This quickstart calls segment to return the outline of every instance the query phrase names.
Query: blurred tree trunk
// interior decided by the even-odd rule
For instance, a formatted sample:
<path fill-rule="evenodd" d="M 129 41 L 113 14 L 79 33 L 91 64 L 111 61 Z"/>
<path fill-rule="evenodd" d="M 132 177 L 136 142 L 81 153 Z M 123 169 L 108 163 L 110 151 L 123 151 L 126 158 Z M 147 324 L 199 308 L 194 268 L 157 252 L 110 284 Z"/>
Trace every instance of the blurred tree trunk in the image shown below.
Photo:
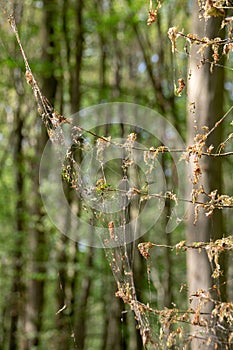
<path fill-rule="evenodd" d="M 27 293 L 26 316 L 26 325 L 25 323 L 26 339 L 24 349 L 31 349 L 39 346 L 40 340 L 40 334 L 42 326 L 42 321 L 44 302 L 44 290 L 46 274 L 46 269 L 47 253 L 46 238 L 43 223 L 43 216 L 44 216 L 42 203 L 39 197 L 39 180 L 38 176 L 39 168 L 39 164 L 34 163 L 32 174 L 34 174 L 33 179 L 34 193 L 30 194 L 33 202 L 31 214 L 33 217 L 33 227 L 30 232 L 29 242 L 30 250 L 30 256 L 29 271 L 30 279 L 28 283 Z M 40 139 L 41 145 L 43 141 Z"/>
<path fill-rule="evenodd" d="M 108 40 L 107 31 L 99 30 L 98 33 L 99 46 L 100 52 L 99 73 L 100 88 L 99 91 L 99 98 L 100 102 L 104 101 L 107 97 L 107 69 L 108 49 Z M 104 1 L 102 0 L 95 0 L 95 5 L 97 16 L 97 20 L 99 21 L 104 11 Z"/>
<path fill-rule="evenodd" d="M 191 51 L 190 62 L 189 67 L 191 75 L 188 84 L 188 145 L 192 145 L 196 131 L 194 126 L 197 126 L 198 132 L 203 133 L 202 126 L 207 126 L 210 130 L 223 115 L 224 68 L 219 67 L 214 67 L 211 74 L 209 63 L 205 63 L 202 67 L 198 68 L 197 50 L 201 47 L 193 45 Z M 189 215 L 187 225 L 187 239 L 189 244 L 196 241 L 202 241 L 207 242 L 211 240 L 221 238 L 224 232 L 222 211 L 218 210 L 215 211 L 213 217 L 209 218 L 200 210 L 197 223 L 194 226 L 194 209 L 192 205 Z M 209 291 L 212 285 L 211 274 L 211 266 L 205 251 L 190 250 L 187 254 L 187 263 L 188 275 L 189 295 L 200 289 Z M 207 194 L 216 189 L 222 194 L 222 164 L 221 159 L 211 159 L 211 157 L 204 157 L 201 162 L 202 175 L 198 187 L 202 184 Z M 224 32 L 221 28 L 221 24 L 222 18 L 209 18 L 206 23 L 204 20 L 200 21 L 198 3 L 194 2 L 192 13 L 193 19 L 191 33 L 197 34 L 201 38 L 205 36 L 209 38 L 220 37 L 224 37 Z M 216 151 L 222 140 L 222 126 L 220 125 L 216 129 L 207 139 L 207 146 L 214 145 Z M 192 345 L 192 349 L 206 349 L 206 344 L 202 345 L 200 341 L 194 341 Z M 208 49 L 205 55 L 207 60 L 213 61 L 212 50 Z M 222 300 L 226 298 L 226 294 L 225 285 L 221 285 L 221 296 Z M 211 312 L 211 305 L 210 303 L 205 311 Z M 188 191 L 189 197 L 192 189 L 189 185 Z M 195 105 L 195 115 L 191 110 Z M 192 327 L 192 331 L 195 332 L 195 327 Z M 203 196 L 203 202 L 207 198 Z M 223 263 L 222 268 L 226 271 Z"/>
<path fill-rule="evenodd" d="M 46 262 L 48 258 L 48 249 L 45 228 L 43 222 L 44 217 L 43 206 L 39 192 L 39 174 L 40 160 L 45 146 L 48 140 L 47 132 L 42 124 L 41 129 L 37 137 L 37 141 L 35 158 L 32 165 L 33 183 L 32 190 L 32 217 L 34 218 L 33 227 L 30 233 L 29 241 L 30 249 L 30 261 L 29 272 L 31 275 L 28 288 L 27 316 L 26 321 L 26 330 L 27 340 L 24 348 L 28 350 L 39 346 L 40 340 L 40 334 L 42 326 L 42 320 L 44 304 L 44 297 L 46 273 Z M 54 28 L 56 17 L 56 10 L 58 5 L 56 0 L 44 0 L 44 24 L 43 41 L 42 62 L 49 67 L 44 75 L 42 83 L 42 91 L 52 104 L 54 103 L 57 85 L 57 80 L 54 73 L 55 69 L 54 63 L 56 58 L 55 45 Z"/>
<path fill-rule="evenodd" d="M 69 261 L 67 253 L 69 246 L 69 241 L 68 237 L 61 233 L 61 236 L 56 245 L 57 254 L 56 261 L 58 268 L 58 276 L 56 296 L 57 309 L 56 320 L 56 328 L 58 335 L 57 339 L 55 340 L 56 348 L 58 350 L 69 349 L 72 340 L 71 335 L 70 323 L 69 316 L 65 310 L 69 307 L 70 301 L 68 298 L 69 283 L 68 272 L 68 263 Z M 69 213 L 67 213 L 66 222 L 66 227 L 69 231 L 70 223 L 70 218 Z"/>
<path fill-rule="evenodd" d="M 122 314 L 123 308 L 122 301 L 113 296 L 116 291 L 116 281 L 112 281 L 113 277 L 111 275 L 108 286 L 106 286 L 106 276 L 103 276 L 102 283 L 104 308 L 103 312 L 104 316 L 104 324 L 103 335 L 102 340 L 103 338 L 101 349 L 104 350 L 120 350 L 127 349 L 127 344 L 126 333 L 127 331 L 125 321 L 126 323 L 125 314 Z M 121 328 L 123 327 L 123 333 L 121 333 Z"/>
<path fill-rule="evenodd" d="M 23 151 L 23 143 L 24 139 L 23 132 L 24 120 L 21 109 L 23 92 L 20 81 L 21 73 L 17 67 L 15 70 L 15 84 L 18 95 L 17 108 L 15 114 L 15 121 L 14 119 L 15 129 L 14 161 L 15 173 L 15 182 L 16 204 L 15 206 L 16 234 L 13 261 L 13 273 L 11 291 L 10 314 L 9 350 L 15 350 L 19 348 L 19 340 L 18 336 L 20 320 L 24 317 L 22 310 L 23 310 L 23 304 L 25 296 L 24 294 L 23 273 L 23 249 L 25 241 L 25 213 L 26 209 L 25 186 L 25 165 Z"/>
<path fill-rule="evenodd" d="M 88 251 L 86 259 L 85 269 L 86 272 L 82 279 L 81 284 L 80 291 L 76 292 L 78 296 L 75 313 L 76 313 L 76 319 L 74 332 L 75 334 L 75 341 L 78 345 L 78 349 L 83 350 L 85 349 L 85 341 L 87 332 L 88 320 L 87 318 L 88 314 L 87 307 L 91 289 L 92 281 L 93 258 L 94 250 L 92 246 L 88 247 Z"/>
<path fill-rule="evenodd" d="M 70 74 L 71 72 L 71 112 L 74 113 L 78 112 L 80 110 L 81 96 L 81 78 L 82 64 L 84 45 L 84 29 L 83 22 L 84 4 L 84 0 L 78 0 L 75 5 L 75 24 L 76 24 L 75 28 L 76 32 L 75 33 L 75 37 L 74 41 L 75 45 L 74 59 L 75 59 L 74 67 L 71 67 Z"/>
<path fill-rule="evenodd" d="M 68 34 L 66 40 L 68 63 L 69 67 L 70 83 L 69 89 L 70 93 L 70 109 L 72 114 L 79 112 L 81 107 L 82 94 L 81 87 L 81 79 L 83 58 L 84 46 L 84 37 L 85 31 L 83 23 L 84 17 L 84 0 L 79 0 L 73 5 L 75 25 L 74 28 L 74 38 L 72 43 L 68 38 Z M 89 274 L 85 275 L 81 281 L 79 279 L 80 272 L 77 268 L 79 257 L 78 242 L 72 242 L 74 253 L 72 257 L 72 264 L 73 272 L 70 283 L 71 294 L 70 305 L 70 319 L 73 327 L 74 339 L 78 349 L 84 349 L 87 326 L 87 311 L 86 309 L 91 288 L 91 278 Z M 77 196 L 73 197 L 71 193 L 69 193 L 70 202 L 69 203 L 71 207 L 75 199 L 76 215 L 79 216 L 81 212 L 81 199 Z M 92 255 L 93 251 L 92 247 L 87 249 L 86 269 L 91 269 L 93 257 Z M 78 150 L 73 149 L 76 162 L 80 164 L 82 157 L 82 152 L 81 148 Z M 78 123 L 77 115 L 74 119 L 75 123 Z M 68 189 L 68 192 L 74 190 Z"/>
<path fill-rule="evenodd" d="M 15 68 L 14 73 L 14 83 L 17 95 L 16 98 L 16 110 L 14 116 L 14 123 L 15 127 L 14 134 L 14 156 L 15 178 L 15 191 L 16 195 L 15 214 L 15 224 L 16 234 L 12 268 L 13 268 L 13 274 L 10 295 L 10 319 L 9 342 L 9 350 L 17 350 L 19 347 L 19 334 L 23 319 L 24 318 L 23 305 L 25 298 L 25 290 L 23 280 L 24 261 L 23 254 L 23 250 L 25 242 L 26 223 L 25 220 L 26 205 L 25 182 L 25 162 L 23 148 L 24 137 L 23 133 L 24 123 L 24 118 L 22 112 L 22 104 L 24 93 L 24 89 L 22 83 L 22 75 L 19 68 Z M 20 22 L 23 11 L 23 6 L 19 4 L 14 4 L 14 13 L 17 25 Z"/>

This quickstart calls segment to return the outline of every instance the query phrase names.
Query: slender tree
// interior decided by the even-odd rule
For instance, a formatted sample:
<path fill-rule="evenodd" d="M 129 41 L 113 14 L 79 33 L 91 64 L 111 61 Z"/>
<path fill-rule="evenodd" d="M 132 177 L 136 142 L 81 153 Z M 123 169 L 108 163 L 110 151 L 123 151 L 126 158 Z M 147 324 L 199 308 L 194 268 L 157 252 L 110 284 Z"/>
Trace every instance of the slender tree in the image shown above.
<path fill-rule="evenodd" d="M 24 296 L 23 273 L 24 265 L 23 250 L 25 242 L 25 204 L 26 206 L 24 173 L 25 165 L 23 151 L 23 142 L 24 138 L 23 133 L 24 119 L 22 116 L 21 106 L 22 100 L 22 91 L 17 90 L 19 94 L 18 98 L 17 109 L 15 113 L 15 148 L 14 152 L 15 172 L 16 202 L 15 213 L 16 221 L 16 236 L 13 260 L 13 272 L 11 292 L 10 313 L 10 317 L 9 350 L 18 349 L 19 343 L 18 338 L 19 324 L 20 320 L 22 327 L 23 313 L 23 304 Z M 16 68 L 17 72 L 18 78 L 21 76 L 20 71 Z M 18 80 L 17 84 L 21 85 L 19 78 Z"/>
<path fill-rule="evenodd" d="M 207 48 L 205 54 L 206 63 L 201 67 L 200 57 L 197 53 L 199 47 L 193 45 L 191 51 L 189 67 L 190 78 L 188 82 L 188 134 L 187 138 L 188 144 L 193 144 L 195 135 L 205 133 L 202 127 L 206 127 L 210 130 L 223 115 L 224 68 L 214 66 L 212 71 L 209 62 L 213 62 L 213 53 L 212 48 Z M 201 241 L 205 242 L 222 237 L 224 231 L 222 211 L 220 210 L 215 211 L 213 217 L 206 217 L 205 213 L 200 210 L 197 221 L 194 225 L 194 208 L 192 205 L 189 215 L 187 225 L 187 239 L 190 244 L 196 241 Z M 188 284 L 189 288 L 189 293 L 192 294 L 201 289 L 210 292 L 212 285 L 211 273 L 212 274 L 210 262 L 205 251 L 199 252 L 195 250 L 190 250 L 187 254 Z M 210 157 L 202 160 L 201 165 L 201 175 L 200 182 L 192 187 L 197 189 L 202 185 L 207 195 L 216 190 L 222 194 L 222 165 L 221 158 L 213 161 Z M 224 32 L 221 28 L 222 17 L 212 17 L 206 20 L 199 20 L 199 7 L 197 2 L 194 2 L 192 10 L 192 23 L 191 32 L 197 34 L 199 38 L 206 37 L 211 39 L 217 37 L 224 38 Z M 207 147 L 212 145 L 217 149 L 222 139 L 222 126 L 220 125 L 206 140 Z M 192 342 L 192 350 L 197 349 L 197 345 L 201 349 L 206 349 L 206 345 L 197 340 Z M 225 300 L 225 285 L 221 285 L 221 298 Z M 192 189 L 189 184 L 187 188 L 187 195 L 190 196 Z M 211 312 L 211 304 L 209 303 L 205 311 Z M 206 201 L 206 195 L 202 195 L 202 199 Z M 195 333 L 195 326 L 192 331 Z M 195 108 L 195 113 L 192 112 Z"/>
<path fill-rule="evenodd" d="M 24 317 L 23 306 L 23 301 L 25 297 L 25 293 L 23 279 L 24 263 L 23 250 L 24 250 L 26 226 L 25 217 L 26 204 L 25 185 L 25 160 L 23 147 L 24 137 L 23 131 L 25 120 L 22 113 L 22 103 L 24 95 L 24 89 L 22 83 L 22 75 L 20 70 L 17 66 L 14 71 L 14 82 L 16 90 L 16 107 L 14 115 L 15 134 L 14 147 L 15 180 L 15 191 L 16 195 L 15 212 L 15 227 L 16 233 L 14 250 L 14 254 L 12 258 L 13 264 L 13 274 L 10 295 L 10 320 L 9 343 L 9 350 L 19 349 L 19 333 L 22 326 Z M 23 10 L 23 6 L 14 4 L 14 10 L 17 23 L 19 23 L 22 17 Z"/>
<path fill-rule="evenodd" d="M 47 233 L 43 223 L 44 217 L 44 213 L 42 201 L 40 197 L 39 182 L 39 176 L 40 160 L 48 138 L 46 131 L 43 126 L 40 126 L 37 136 L 36 152 L 35 157 L 31 164 L 32 168 L 31 170 L 33 175 L 32 197 L 31 209 L 32 207 L 32 216 L 34 220 L 29 238 L 30 254 L 30 261 L 29 270 L 32 278 L 29 281 L 27 294 L 28 296 L 26 322 L 26 330 L 27 340 L 24 349 L 29 349 L 40 346 L 40 336 L 43 319 L 44 300 L 46 273 L 46 262 L 48 258 L 47 239 Z M 57 79 L 54 74 L 56 53 L 55 50 L 55 31 L 57 0 L 49 1 L 44 0 L 44 7 L 43 20 L 44 24 L 43 41 L 42 61 L 45 65 L 49 65 L 49 75 L 47 71 L 43 78 L 43 89 L 48 99 L 54 104 L 57 85 Z"/>

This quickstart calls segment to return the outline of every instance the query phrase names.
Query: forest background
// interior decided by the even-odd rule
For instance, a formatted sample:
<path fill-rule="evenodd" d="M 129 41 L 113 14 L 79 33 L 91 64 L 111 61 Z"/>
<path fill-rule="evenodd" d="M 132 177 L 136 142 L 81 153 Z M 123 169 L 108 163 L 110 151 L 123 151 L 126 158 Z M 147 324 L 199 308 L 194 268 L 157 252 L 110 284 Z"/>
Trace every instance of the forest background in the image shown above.
<path fill-rule="evenodd" d="M 0 143 L 1 176 L 0 216 L 1 220 L 0 245 L 1 270 L 0 285 L 0 343 L 2 349 L 109 349 L 113 350 L 153 348 L 166 349 L 196 348 L 229 349 L 232 345 L 232 278 L 232 196 L 231 112 L 232 100 L 232 51 L 231 3 L 221 1 L 156 1 L 60 0 L 26 1 L 6 3 L 1 15 L 1 26 Z M 14 13 L 22 44 L 34 75 L 43 93 L 59 113 L 69 118 L 82 109 L 108 102 L 128 102 L 147 107 L 158 112 L 175 127 L 187 146 L 179 155 L 194 164 L 193 173 L 187 183 L 186 200 L 192 204 L 194 213 L 184 217 L 174 231 L 166 232 L 167 222 L 179 197 L 176 193 L 178 186 L 170 150 L 159 148 L 156 154 L 159 158 L 168 189 L 166 193 L 158 194 L 158 200 L 164 200 L 165 206 L 158 222 L 147 234 L 123 248 L 123 256 L 129 260 L 129 266 L 125 267 L 121 260 L 117 261 L 125 274 L 132 272 L 137 298 L 126 290 L 132 281 L 125 283 L 118 280 L 118 275 L 113 271 L 115 259 L 122 250 L 100 249 L 72 240 L 57 229 L 47 214 L 40 195 L 39 169 L 44 148 L 48 140 L 48 135 L 39 115 L 33 94 L 25 79 L 25 67 L 19 47 L 7 19 L 7 13 Z M 94 144 L 103 137 L 108 137 L 111 130 L 98 128 L 89 133 L 81 133 L 80 148 L 76 157 L 82 157 L 84 139 Z M 77 215 L 85 217 L 87 208 L 68 186 L 64 186 L 69 204 L 75 208 Z M 130 141 L 126 147 L 133 148 L 134 129 L 129 131 L 123 123 L 119 123 L 119 129 L 114 128 L 113 133 Z M 96 192 L 102 198 L 110 185 L 102 178 L 94 184 Z M 124 161 L 117 171 L 115 163 L 111 165 L 123 179 L 131 166 Z M 148 147 L 163 147 L 148 134 L 143 136 Z M 141 313 L 146 323 L 145 329 L 137 317 L 138 299 L 141 303 Z M 101 224 L 107 226 L 111 237 L 111 223 L 100 218 Z M 137 196 L 147 196 L 147 192 L 137 187 Z M 136 167 L 131 175 L 134 179 L 140 170 Z M 135 209 L 133 205 L 127 214 L 129 219 Z M 154 172 L 154 157 L 149 158 Z M 91 220 L 95 222 L 99 217 L 94 213 Z M 198 34 L 199 41 L 189 33 Z M 211 38 L 219 38 L 214 42 L 207 41 Z M 70 219 L 65 212 L 60 215 Z"/>

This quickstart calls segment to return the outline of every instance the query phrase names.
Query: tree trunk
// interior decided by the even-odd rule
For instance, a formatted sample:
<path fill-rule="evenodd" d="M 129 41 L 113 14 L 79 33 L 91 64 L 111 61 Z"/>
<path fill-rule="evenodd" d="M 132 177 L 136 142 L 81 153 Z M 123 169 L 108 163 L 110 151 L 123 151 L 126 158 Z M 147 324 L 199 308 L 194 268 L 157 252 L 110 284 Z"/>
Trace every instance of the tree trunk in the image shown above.
<path fill-rule="evenodd" d="M 189 70 L 191 77 L 188 82 L 188 145 L 192 145 L 196 130 L 193 126 L 197 126 L 198 133 L 203 133 L 202 126 L 207 126 L 210 130 L 223 115 L 224 68 L 214 66 L 212 73 L 208 62 L 198 69 L 197 65 L 201 62 L 197 58 L 197 52 L 200 46 L 192 45 Z M 213 217 L 209 218 L 200 210 L 197 223 L 194 226 L 194 207 L 190 208 L 187 226 L 187 240 L 189 244 L 196 241 L 208 242 L 212 239 L 220 238 L 224 232 L 223 225 L 222 211 L 218 210 L 215 211 Z M 211 266 L 205 251 L 189 250 L 187 254 L 188 283 L 190 295 L 201 289 L 209 292 L 212 285 L 211 273 Z M 217 189 L 220 194 L 222 191 L 222 178 L 221 159 L 213 160 L 209 157 L 205 157 L 200 163 L 202 172 L 199 184 L 192 186 L 198 188 L 203 185 L 205 192 L 209 194 L 213 190 Z M 194 2 L 192 13 L 193 20 L 191 32 L 197 34 L 201 38 L 205 36 L 209 38 L 224 36 L 221 26 L 221 18 L 209 18 L 206 23 L 204 20 L 200 21 L 198 3 Z M 222 126 L 220 125 L 216 129 L 207 139 L 206 146 L 214 145 L 216 151 L 222 139 Z M 206 349 L 207 345 L 197 340 L 192 342 L 192 349 Z M 208 60 L 213 61 L 212 53 L 212 49 L 208 49 L 204 57 Z M 197 332 L 197 336 L 200 336 L 200 328 L 192 326 L 192 333 Z M 210 303 L 201 311 L 211 312 L 212 305 Z M 221 298 L 226 298 L 225 289 L 223 286 Z M 188 196 L 190 199 L 190 194 L 192 190 L 191 184 L 188 188 Z M 191 106 L 195 106 L 195 114 L 190 110 Z M 203 196 L 203 201 L 207 198 Z M 195 306 L 195 302 L 191 307 Z"/>
<path fill-rule="evenodd" d="M 84 44 L 84 37 L 83 16 L 84 4 L 83 0 L 77 1 L 75 6 L 76 20 L 75 46 L 75 64 L 73 68 L 72 66 L 70 71 L 71 79 L 71 112 L 74 113 L 78 112 L 80 108 L 81 98 L 81 74 L 83 54 Z"/>
<path fill-rule="evenodd" d="M 87 315 L 87 309 L 88 301 L 90 294 L 92 282 L 92 278 L 89 272 L 93 269 L 93 259 L 94 251 L 93 247 L 90 246 L 88 249 L 87 259 L 86 264 L 86 268 L 87 272 L 83 277 L 81 285 L 79 297 L 77 303 L 76 315 L 75 334 L 75 342 L 77 343 L 78 347 L 80 350 L 85 349 L 85 341 L 87 330 L 87 320 L 88 322 Z M 94 236 L 94 231 L 93 234 Z"/>
<path fill-rule="evenodd" d="M 24 348 L 29 350 L 33 347 L 38 347 L 40 342 L 40 335 L 42 324 L 42 319 L 44 304 L 45 276 L 46 274 L 46 262 L 48 258 L 48 250 L 46 242 L 46 233 L 43 224 L 44 213 L 43 212 L 43 206 L 39 192 L 39 174 L 40 160 L 45 146 L 48 140 L 47 132 L 43 126 L 41 126 L 41 131 L 37 137 L 36 156 L 35 154 L 34 164 L 32 164 L 33 184 L 32 193 L 32 217 L 34 217 L 33 227 L 30 233 L 29 241 L 31 257 L 30 261 L 29 272 L 32 276 L 29 282 L 27 307 L 26 328 L 27 340 Z M 57 2 L 54 0 L 44 0 L 44 35 L 43 44 L 42 61 L 50 64 L 49 76 L 47 71 L 42 80 L 42 90 L 44 94 L 53 105 L 55 97 L 57 84 L 57 80 L 54 74 L 55 51 L 54 25 L 55 23 Z"/>
<path fill-rule="evenodd" d="M 104 319 L 103 340 L 102 344 L 101 349 L 106 350 L 118 350 L 127 349 L 127 340 L 125 337 L 127 331 L 126 324 L 125 314 L 122 314 L 123 309 L 122 305 L 122 301 L 113 296 L 116 289 L 116 282 L 110 282 L 106 289 L 106 281 L 103 277 L 103 283 L 104 283 L 103 287 L 104 291 L 103 299 L 104 303 Z M 123 331 L 124 334 L 121 333 L 121 327 Z"/>
<path fill-rule="evenodd" d="M 14 82 L 17 94 L 17 104 L 14 119 L 15 130 L 14 135 L 15 135 L 14 154 L 15 176 L 15 189 L 16 197 L 15 212 L 16 234 L 13 261 L 13 273 L 10 298 L 10 320 L 9 343 L 9 350 L 17 350 L 19 347 L 19 325 L 23 318 L 24 287 L 23 280 L 23 270 L 24 266 L 23 249 L 25 241 L 25 231 L 26 227 L 25 220 L 25 210 L 26 206 L 25 189 L 25 182 L 24 178 L 25 174 L 25 164 L 23 152 L 23 146 L 24 138 L 23 134 L 24 120 L 21 109 L 24 92 L 22 81 L 21 69 L 15 68 L 14 73 Z M 18 5 L 14 4 L 14 12 L 17 24 L 19 22 L 22 16 L 23 8 L 22 4 Z"/>
<path fill-rule="evenodd" d="M 18 95 L 18 106 L 15 115 L 15 143 L 14 158 L 15 170 L 16 204 L 15 208 L 16 226 L 16 235 L 13 262 L 13 276 L 11 290 L 10 317 L 9 350 L 15 350 L 19 348 L 18 333 L 20 317 L 22 320 L 22 315 L 24 295 L 24 287 L 22 278 L 23 276 L 23 248 L 25 240 L 24 238 L 25 228 L 25 191 L 24 170 L 23 143 L 24 139 L 23 134 L 23 130 L 24 120 L 21 114 L 21 97 Z"/>

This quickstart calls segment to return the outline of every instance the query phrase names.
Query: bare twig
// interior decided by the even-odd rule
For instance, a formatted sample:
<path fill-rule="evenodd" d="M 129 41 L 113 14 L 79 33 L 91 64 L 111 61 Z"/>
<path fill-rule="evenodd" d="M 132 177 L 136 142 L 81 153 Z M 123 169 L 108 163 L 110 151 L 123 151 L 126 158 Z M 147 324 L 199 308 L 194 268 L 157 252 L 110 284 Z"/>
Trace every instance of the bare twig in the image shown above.
<path fill-rule="evenodd" d="M 33 93 L 38 107 L 38 111 L 45 125 L 49 135 L 52 140 L 57 143 L 64 143 L 64 137 L 62 131 L 60 127 L 62 123 L 71 123 L 69 120 L 59 114 L 48 100 L 42 93 L 33 74 L 29 64 L 24 50 L 21 43 L 19 36 L 17 27 L 13 13 L 7 17 L 9 22 L 15 36 L 21 52 L 24 62 L 26 70 L 25 74 L 27 83 L 32 87 Z"/>
<path fill-rule="evenodd" d="M 233 107 L 233 106 L 231 106 L 228 111 L 224 114 L 222 118 L 219 119 L 212 128 L 206 135 L 206 138 L 208 138 L 211 133 L 214 132 L 214 131 L 226 118 L 230 113 L 232 111 Z"/>

